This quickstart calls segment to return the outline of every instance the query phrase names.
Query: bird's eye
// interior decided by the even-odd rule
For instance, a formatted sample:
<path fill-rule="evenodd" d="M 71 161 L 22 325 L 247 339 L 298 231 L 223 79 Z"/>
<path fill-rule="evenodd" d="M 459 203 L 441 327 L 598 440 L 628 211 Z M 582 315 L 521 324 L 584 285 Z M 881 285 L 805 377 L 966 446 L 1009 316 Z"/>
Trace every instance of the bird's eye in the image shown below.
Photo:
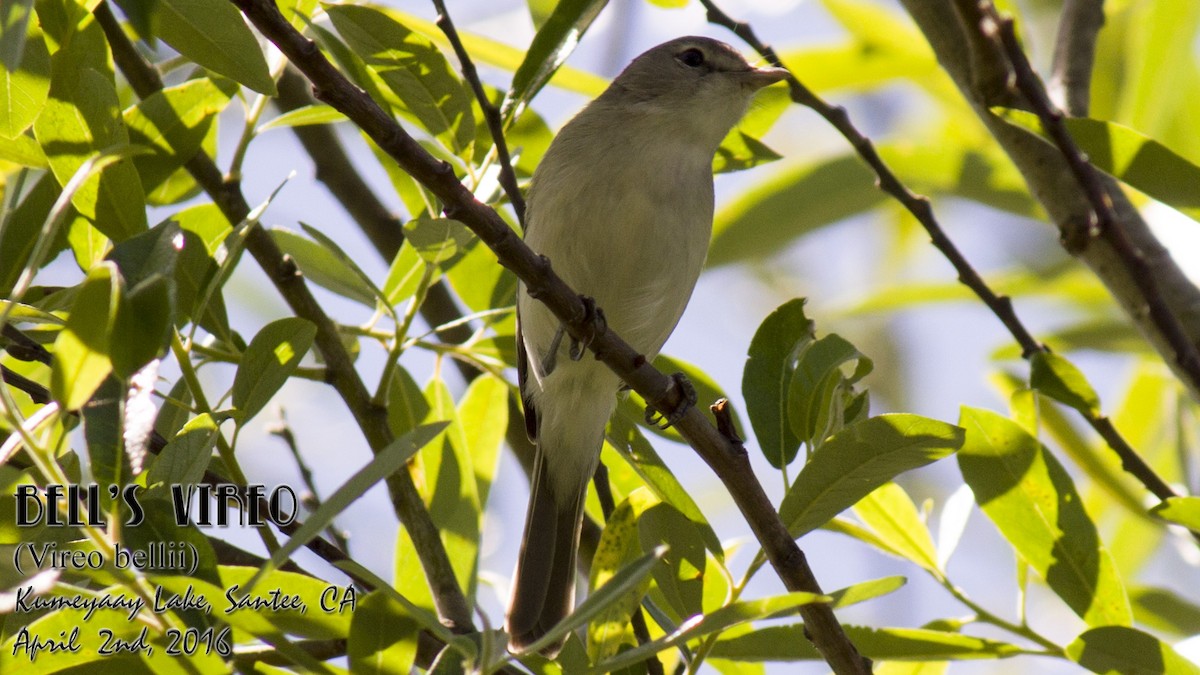
<path fill-rule="evenodd" d="M 689 48 L 679 54 L 677 58 L 680 62 L 689 67 L 693 68 L 697 68 L 705 64 L 705 56 L 701 50 L 697 48 Z"/>

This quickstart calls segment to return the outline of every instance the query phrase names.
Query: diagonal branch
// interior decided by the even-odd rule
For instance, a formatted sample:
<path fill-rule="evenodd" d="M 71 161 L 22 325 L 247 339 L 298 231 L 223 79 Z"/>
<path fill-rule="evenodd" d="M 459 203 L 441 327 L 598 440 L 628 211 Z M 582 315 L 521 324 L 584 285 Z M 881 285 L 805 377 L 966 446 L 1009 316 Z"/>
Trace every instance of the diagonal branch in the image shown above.
<path fill-rule="evenodd" d="M 904 186 L 878 155 L 870 141 L 853 126 L 843 108 L 829 105 L 793 77 L 789 79 L 793 101 L 814 109 L 842 134 L 877 175 L 879 188 L 899 201 L 921 224 L 930 236 L 931 241 L 956 269 L 959 281 L 969 288 L 1001 321 L 1021 348 L 1023 359 L 1031 359 L 1034 354 L 1048 352 L 1048 348 L 1033 337 L 1017 315 L 1009 297 L 996 294 L 974 269 L 945 233 L 937 221 L 927 198 L 915 195 Z M 1084 415 L 1086 421 L 1117 455 L 1124 470 L 1136 478 L 1150 492 L 1162 500 L 1177 495 L 1125 439 L 1106 416 L 1094 413 Z M 732 19 L 709 0 L 701 0 L 708 12 L 709 21 L 725 27 L 733 32 L 774 65 L 785 67 L 774 50 L 759 40 L 749 24 Z M 973 82 L 979 85 L 981 64 L 972 59 L 971 64 Z M 982 70 L 992 73 L 1006 73 L 1009 69 L 1002 64 L 989 66 Z M 961 0 L 955 4 L 961 10 L 975 6 L 968 0 Z M 1002 54 L 993 41 L 986 40 L 992 46 L 986 52 L 995 55 Z M 1200 542 L 1200 532 L 1192 531 L 1192 536 Z M 982 38 L 972 44 L 972 48 L 986 41 Z M 966 16 L 982 16 L 981 12 L 972 12 Z"/>
<path fill-rule="evenodd" d="M 317 328 L 316 343 L 326 363 L 329 380 L 350 410 L 373 452 L 379 452 L 394 440 L 384 410 L 374 405 L 365 385 L 359 376 L 334 324 L 312 294 L 292 260 L 284 255 L 264 228 L 254 222 L 248 231 L 246 247 L 296 315 L 311 321 Z M 441 619 L 459 631 L 473 631 L 470 606 L 458 585 L 440 536 L 408 471 L 397 471 L 387 478 L 393 508 L 413 539 Z M 162 89 L 163 85 L 156 70 L 142 58 L 124 33 L 105 1 L 93 11 L 112 48 L 114 60 L 139 97 L 144 98 Z M 211 158 L 201 152 L 184 165 L 231 223 L 242 222 L 251 212 L 238 183 L 226 181 Z"/>
<path fill-rule="evenodd" d="M 465 223 L 490 248 L 564 324 L 568 333 L 590 347 L 594 354 L 659 410 L 675 411 L 681 407 L 684 398 L 674 381 L 655 369 L 614 333 L 603 330 L 590 320 L 582 301 L 550 268 L 548 260 L 533 253 L 494 210 L 476 200 L 468 189 L 458 181 L 449 165 L 432 157 L 386 112 L 347 79 L 326 59 L 317 46 L 290 26 L 270 0 L 232 0 L 261 33 L 274 43 L 312 82 L 317 96 L 350 118 L 411 175 L 442 200 L 447 216 Z M 722 479 L 768 554 L 769 559 L 789 590 L 820 592 L 820 587 L 805 559 L 754 476 L 744 449 L 723 438 L 694 405 L 686 410 L 677 426 L 682 434 Z M 807 605 L 800 610 L 814 644 L 837 673 L 869 673 L 869 661 L 860 656 L 827 605 Z"/>

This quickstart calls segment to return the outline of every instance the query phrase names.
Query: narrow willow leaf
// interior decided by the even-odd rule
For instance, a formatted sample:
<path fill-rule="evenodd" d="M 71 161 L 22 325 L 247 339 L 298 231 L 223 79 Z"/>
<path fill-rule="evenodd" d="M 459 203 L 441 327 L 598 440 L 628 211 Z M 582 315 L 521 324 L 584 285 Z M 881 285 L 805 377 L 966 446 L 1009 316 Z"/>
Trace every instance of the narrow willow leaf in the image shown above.
<path fill-rule="evenodd" d="M 805 299 L 795 299 L 778 308 L 762 322 L 750 344 L 747 361 L 744 367 L 742 389 L 751 423 L 760 448 L 772 465 L 778 468 L 786 465 L 795 457 L 801 441 L 791 429 L 785 407 L 794 365 L 795 354 L 814 339 L 814 323 L 804 315 Z"/>
<path fill-rule="evenodd" d="M 1128 625 L 1131 621 L 1131 611 L 1123 584 L 1108 552 L 1100 542 L 1096 527 L 1084 509 L 1070 477 L 1054 457 L 1036 439 L 1015 423 L 993 412 L 963 407 L 959 422 L 966 430 L 966 440 L 958 457 L 963 477 L 974 493 L 976 501 L 1018 553 L 1072 610 L 1091 625 Z"/>
<path fill-rule="evenodd" d="M 848 638 L 864 656 L 874 659 L 932 660 L 951 659 L 994 659 L 1019 654 L 1023 649 L 1014 645 L 958 633 L 926 629 L 898 628 L 876 628 L 846 625 L 845 630 Z M 744 662 L 780 662 L 804 660 L 820 660 L 821 656 L 805 636 L 802 624 L 762 628 L 747 634 L 718 641 L 709 657 Z"/>
<path fill-rule="evenodd" d="M 427 38 L 401 23 L 394 14 L 379 7 L 323 4 L 335 27 L 346 42 L 383 81 L 402 102 L 404 109 L 397 111 L 410 116 L 451 151 L 459 155 L 464 154 L 474 140 L 475 124 L 472 111 L 472 98 L 440 50 Z"/>
<path fill-rule="evenodd" d="M 663 544 L 667 549 L 663 557 L 663 564 L 655 567 L 653 574 L 656 584 L 666 601 L 665 608 L 673 614 L 672 619 L 677 623 L 704 612 L 703 600 L 704 580 L 708 572 L 704 541 L 698 530 L 689 519 L 668 504 L 661 503 L 643 511 L 638 521 L 638 529 L 642 550 L 648 552 Z"/>
<path fill-rule="evenodd" d="M 1150 627 L 1184 637 L 1200 634 L 1200 607 L 1181 596 L 1178 592 L 1165 589 L 1149 587 L 1141 587 L 1130 590 L 1130 594 L 1135 616 L 1138 622 Z"/>
<path fill-rule="evenodd" d="M 1134 188 L 1177 209 L 1195 219 L 1200 217 L 1200 165 L 1182 156 L 1162 143 L 1128 127 L 1109 121 L 1081 118 L 1065 118 L 1064 122 L 1072 138 L 1093 165 Z M 1004 109 L 1003 116 L 1005 120 L 1044 137 L 1040 123 L 1034 114 L 1023 111 Z"/>
<path fill-rule="evenodd" d="M 1065 650 L 1069 658 L 1095 673 L 1120 673 L 1124 675 L 1192 675 L 1200 673 L 1200 666 L 1182 657 L 1168 645 L 1149 634 L 1126 626 L 1100 626 L 1082 633 Z"/>
<path fill-rule="evenodd" d="M 739 602 L 726 606 L 707 615 L 693 617 L 672 633 L 624 652 L 595 666 L 596 672 L 608 672 L 631 665 L 663 650 L 709 634 L 718 633 L 733 626 L 794 610 L 804 605 L 829 601 L 828 596 L 802 592 L 795 592 L 764 599 Z"/>
<path fill-rule="evenodd" d="M 326 125 L 346 121 L 347 119 L 343 113 L 326 104 L 313 104 L 295 109 L 271 119 L 258 128 L 258 133 L 278 128 L 290 128 L 313 125 Z"/>
<path fill-rule="evenodd" d="M 834 333 L 804 344 L 798 351 L 796 366 L 788 387 L 787 395 L 788 421 L 793 434 L 814 449 L 832 432 L 839 430 L 845 423 L 845 412 L 854 395 L 852 387 L 873 369 L 873 362 L 862 354 L 849 342 Z M 852 374 L 847 377 L 842 371 L 842 366 L 855 364 Z"/>
<path fill-rule="evenodd" d="M 428 263 L 441 265 L 443 269 L 448 269 L 464 255 L 467 248 L 476 241 L 473 234 L 462 222 L 444 218 L 419 218 L 404 224 L 406 240 L 410 242 L 420 257 Z"/>
<path fill-rule="evenodd" d="M 263 94 L 275 96 L 276 88 L 261 48 L 239 12 L 229 3 L 211 3 L 204 0 L 159 0 L 156 16 L 156 27 L 160 38 L 188 59 L 214 72 L 225 76 Z"/>
<path fill-rule="evenodd" d="M 34 124 L 34 132 L 43 149 L 50 149 L 47 155 L 51 169 L 60 184 L 65 186 L 90 157 L 113 146 L 128 146 L 129 137 L 121 117 L 116 90 L 108 77 L 90 68 L 75 69 L 65 53 L 56 56 L 49 99 Z M 121 241 L 146 229 L 145 196 L 136 171 L 130 162 L 118 162 L 88 179 L 70 196 L 74 208 L 112 240 Z"/>
<path fill-rule="evenodd" d="M 285 544 L 275 551 L 271 558 L 245 586 L 247 590 L 257 584 L 264 574 L 277 568 L 297 550 L 317 536 L 348 506 L 355 501 L 374 485 L 401 467 L 410 457 L 436 437 L 447 425 L 443 422 L 421 426 L 398 438 L 374 455 L 371 461 L 357 471 L 344 483 L 325 499 L 322 503 L 292 535 Z"/>
<path fill-rule="evenodd" d="M 607 0 L 564 0 L 557 4 L 551 14 L 537 32 L 513 78 L 513 83 L 502 107 L 502 113 L 507 120 L 515 117 L 549 80 L 554 73 L 566 60 L 596 17 L 607 4 Z"/>
<path fill-rule="evenodd" d="M 944 571 L 950 558 L 956 549 L 968 522 L 974 503 L 974 497 L 969 487 L 963 484 L 952 493 L 943 506 L 938 526 L 937 549 L 937 567 Z"/>
<path fill-rule="evenodd" d="M 858 517 L 894 550 L 900 553 L 902 557 L 929 571 L 938 570 L 934 545 L 929 530 L 908 494 L 897 483 L 889 482 L 881 486 L 862 499 L 853 508 Z"/>
<path fill-rule="evenodd" d="M 860 583 L 828 593 L 832 599 L 831 608 L 836 609 L 845 607 L 867 601 L 893 592 L 904 586 L 908 582 L 904 576 L 892 576 Z"/>
<path fill-rule="evenodd" d="M 270 323 L 258 332 L 249 344 L 236 372 L 232 389 L 232 403 L 237 410 L 238 424 L 244 424 L 260 412 L 287 381 L 311 346 L 316 334 L 316 327 L 306 320 L 296 317 L 287 317 Z"/>
<path fill-rule="evenodd" d="M 613 603 L 644 583 L 665 551 L 660 549 L 644 556 L 620 570 L 603 586 L 588 596 L 574 611 L 540 638 L 522 649 L 520 654 L 538 652 L 546 646 L 556 642 L 564 635 L 587 623 Z"/>
<path fill-rule="evenodd" d="M 350 606 L 340 604 L 346 598 L 345 587 L 336 586 L 322 579 L 295 572 L 275 570 L 262 577 L 260 587 L 268 592 L 278 589 L 284 595 L 297 597 L 305 604 L 307 611 L 300 612 L 280 607 L 267 607 L 254 608 L 255 612 L 288 633 L 308 639 L 323 640 L 345 639 L 352 630 L 354 618 Z M 222 565 L 219 569 L 221 586 L 226 589 L 234 589 L 238 596 L 259 571 L 256 567 Z M 354 597 L 358 603 L 358 609 L 362 609 L 361 599 Z M 324 609 L 333 606 L 332 610 Z"/>
<path fill-rule="evenodd" d="M 212 457 L 212 450 L 216 442 L 218 430 L 217 421 L 208 413 L 203 413 L 186 423 L 175 438 L 171 440 L 151 466 L 147 480 L 147 487 L 152 489 L 160 484 L 164 490 L 174 484 L 192 484 L 198 482 L 203 476 Z"/>
<path fill-rule="evenodd" d="M 1200 497 L 1172 497 L 1153 507 L 1151 512 L 1161 518 L 1196 531 L 1200 532 Z"/>
<path fill-rule="evenodd" d="M 349 636 L 347 643 L 347 657 L 352 672 L 367 674 L 406 673 L 411 671 L 416 655 L 418 634 L 420 625 L 406 614 L 400 604 L 383 592 L 373 591 L 359 600 L 351 621 Z"/>
<path fill-rule="evenodd" d="M 374 309 L 376 296 L 369 285 L 365 283 L 344 261 L 339 255 L 321 244 L 282 227 L 272 227 L 269 231 L 278 246 L 295 260 L 303 274 L 312 282 L 337 294 Z"/>
<path fill-rule="evenodd" d="M 200 78 L 157 91 L 125 110 L 123 117 L 129 132 L 131 142 L 151 149 L 153 153 L 137 157 L 134 161 L 146 192 L 152 191 L 163 183 L 173 173 L 178 170 L 199 151 L 217 115 L 226 107 L 236 90 L 236 85 L 224 80 L 226 86 L 219 85 L 210 78 Z"/>
<path fill-rule="evenodd" d="M 119 304 L 121 281 L 115 265 L 111 263 L 102 263 L 93 268 L 78 289 L 66 325 L 55 340 L 54 351 L 55 357 L 51 373 L 51 392 L 65 410 L 78 410 L 84 405 L 113 369 L 110 353 L 112 330 Z"/>
<path fill-rule="evenodd" d="M 486 505 L 498 467 L 508 421 L 508 401 L 509 391 L 507 383 L 495 377 L 486 374 L 474 379 L 463 396 L 458 407 L 458 416 L 474 472 L 479 505 Z"/>
<path fill-rule="evenodd" d="M 1098 396 L 1082 372 L 1064 357 L 1048 352 L 1038 352 L 1033 355 L 1031 362 L 1030 386 L 1044 394 L 1090 417 L 1099 416 L 1100 404 Z"/>
<path fill-rule="evenodd" d="M 920 467 L 952 454 L 963 444 L 963 429 L 942 422 L 910 414 L 890 414 L 871 418 L 848 427 L 826 441 L 805 466 L 789 490 L 780 508 L 780 515 L 794 537 L 798 537 L 822 525 L 845 509 L 853 505 L 872 491 L 903 472 Z"/>
<path fill-rule="evenodd" d="M 607 430 L 607 441 L 633 469 L 649 489 L 659 498 L 683 514 L 698 528 L 707 548 L 719 559 L 723 559 L 724 553 L 720 540 L 698 505 L 666 465 L 638 427 L 621 418 L 613 418 Z"/>
<path fill-rule="evenodd" d="M 616 506 L 606 522 L 594 555 L 590 572 L 589 588 L 596 589 L 602 587 L 643 554 L 638 522 L 643 513 L 661 502 L 644 487 L 633 492 Z M 646 577 L 641 583 L 631 587 L 626 594 L 609 602 L 587 625 L 587 653 L 591 661 L 607 658 L 617 653 L 622 644 L 637 644 L 629 621 L 632 613 L 638 606 L 651 583 L 651 577 Z"/>
<path fill-rule="evenodd" d="M 39 32 L 27 35 L 25 26 L 19 24 L 0 27 L 0 46 L 13 45 L 15 54 L 0 54 L 7 67 L 0 67 L 0 138 L 14 140 L 33 124 L 47 98 L 50 87 L 51 63 L 49 51 Z M 21 14 L 20 7 L 22 3 L 14 2 L 6 8 L 6 12 Z M 30 1 L 23 18 L 27 21 L 32 5 Z M 9 61 L 20 60 L 19 67 Z M 18 37 L 20 44 L 16 44 Z"/>

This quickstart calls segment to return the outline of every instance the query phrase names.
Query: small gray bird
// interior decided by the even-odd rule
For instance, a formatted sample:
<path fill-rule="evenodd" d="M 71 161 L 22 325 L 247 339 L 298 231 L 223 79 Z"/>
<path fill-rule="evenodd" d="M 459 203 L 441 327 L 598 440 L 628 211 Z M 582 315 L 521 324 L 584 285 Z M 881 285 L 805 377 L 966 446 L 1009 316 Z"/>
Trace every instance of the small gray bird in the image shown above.
<path fill-rule="evenodd" d="M 712 161 L 719 144 L 743 115 L 756 90 L 787 77 L 784 69 L 752 67 L 734 48 L 706 37 L 684 37 L 656 46 L 635 59 L 603 92 L 560 131 L 534 174 L 528 196 L 525 242 L 536 252 L 548 257 L 554 270 L 576 291 L 594 299 L 610 328 L 648 359 L 654 358 L 682 316 L 703 266 L 710 238 L 714 205 Z M 576 558 L 587 486 L 597 466 L 606 424 L 615 408 L 620 379 L 596 359 L 572 360 L 560 321 L 521 285 L 518 291 L 518 368 L 528 430 L 537 447 L 528 511 L 507 618 L 510 650 L 520 650 L 544 635 L 573 609 Z M 555 653 L 562 642 L 545 650 Z"/>

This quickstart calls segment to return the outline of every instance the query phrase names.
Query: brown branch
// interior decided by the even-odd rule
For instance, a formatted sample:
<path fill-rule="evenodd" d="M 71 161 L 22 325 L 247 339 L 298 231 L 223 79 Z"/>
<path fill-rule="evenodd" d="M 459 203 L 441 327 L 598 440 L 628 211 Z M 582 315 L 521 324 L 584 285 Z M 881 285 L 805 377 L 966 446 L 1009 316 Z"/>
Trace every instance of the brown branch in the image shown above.
<path fill-rule="evenodd" d="M 404 169 L 445 203 L 445 215 L 465 223 L 495 252 L 501 263 L 516 273 L 533 295 L 541 300 L 562 321 L 569 332 L 658 410 L 673 411 L 682 407 L 684 398 L 672 379 L 662 374 L 613 333 L 602 330 L 590 319 L 581 300 L 550 268 L 548 260 L 533 253 L 494 210 L 476 200 L 467 188 L 458 181 L 451 167 L 428 154 L 390 115 L 344 77 L 322 54 L 317 45 L 293 29 L 269 0 L 232 0 L 263 35 L 277 46 L 312 81 L 316 95 L 352 120 Z M 820 593 L 820 588 L 802 554 L 754 476 L 744 449 L 728 443 L 694 406 L 685 411 L 676 427 L 725 483 L 788 590 Z M 869 673 L 869 662 L 858 654 L 827 605 L 808 605 L 800 609 L 814 644 L 837 673 Z"/>
<path fill-rule="evenodd" d="M 1090 87 L 1098 33 L 1105 23 L 1103 0 L 1064 0 L 1055 43 L 1050 84 L 1051 99 L 1072 117 L 1087 117 L 1090 101 Z M 968 34 L 981 35 L 980 31 L 972 30 Z"/>
<path fill-rule="evenodd" d="M 909 191 L 880 159 L 871 142 L 852 126 L 843 108 L 829 105 L 805 87 L 794 76 L 789 79 L 794 101 L 812 108 L 833 125 L 847 139 L 878 177 L 877 184 L 883 191 L 898 200 L 925 228 L 933 243 L 957 270 L 959 281 L 973 291 L 1005 326 L 1021 348 L 1023 358 L 1028 360 L 1036 353 L 1050 351 L 1045 345 L 1035 340 L 1016 314 L 1009 297 L 994 293 L 947 236 L 936 220 L 928 200 Z M 1107 417 L 1097 414 L 1085 414 L 1084 418 L 1118 456 L 1124 470 L 1140 481 L 1147 490 L 1161 499 L 1177 495 L 1124 438 Z M 708 10 L 708 19 L 734 32 L 774 65 L 784 67 L 774 50 L 757 39 L 752 27 L 745 23 L 735 21 L 708 0 L 701 1 Z M 956 10 L 974 3 L 955 1 Z M 1007 72 L 1007 68 L 987 67 L 990 72 Z M 1192 531 L 1192 536 L 1200 542 L 1200 532 Z M 1004 53 L 994 48 L 989 53 L 999 55 Z M 972 59 L 972 69 L 977 66 Z"/>
<path fill-rule="evenodd" d="M 1104 187 L 1100 173 L 1078 148 L 1063 122 L 1063 114 L 1049 99 L 1040 79 L 1032 69 L 1016 38 L 1012 19 L 1000 16 L 989 2 L 989 15 L 996 26 L 1000 42 L 1014 67 L 1017 88 L 1032 106 L 1044 129 L 1066 161 L 1073 175 L 1092 207 L 1095 227 L 1089 233 L 1103 239 L 1116 251 L 1142 295 L 1145 310 L 1154 324 L 1174 349 L 1176 362 L 1180 369 L 1191 381 L 1192 388 L 1200 388 L 1200 349 L 1191 341 L 1178 317 L 1168 307 L 1144 254 L 1132 243 L 1114 209 L 1112 199 Z"/>
<path fill-rule="evenodd" d="M 257 223 L 251 223 L 246 238 L 246 247 L 296 315 L 312 322 L 317 328 L 316 343 L 325 361 L 330 381 L 350 410 L 373 452 L 378 453 L 394 440 L 384 410 L 374 405 L 364 384 L 359 376 L 334 324 L 314 297 L 291 259 L 284 255 L 267 232 Z M 438 532 L 408 471 L 398 471 L 388 477 L 387 484 L 395 512 L 412 537 L 440 617 L 456 631 L 473 631 L 470 608 L 458 584 Z M 105 2 L 100 2 L 94 13 L 108 39 L 116 63 L 139 97 L 144 98 L 162 89 L 162 81 L 153 67 L 143 59 L 126 36 Z M 212 159 L 199 152 L 185 166 L 230 222 L 236 224 L 244 221 L 251 211 L 238 183 L 225 181 Z"/>
<path fill-rule="evenodd" d="M 463 44 L 445 6 L 444 0 L 432 0 L 438 14 L 436 22 L 451 44 L 460 63 L 464 78 L 470 85 L 484 116 L 495 146 L 500 164 L 499 181 L 514 208 L 519 222 L 523 225 L 525 221 L 525 202 L 518 185 L 504 133 L 503 123 L 499 108 L 490 101 L 479 77 L 473 62 Z"/>
<path fill-rule="evenodd" d="M 51 392 L 40 384 L 21 375 L 6 366 L 0 365 L 0 383 L 6 384 L 22 391 L 29 396 L 33 403 L 44 404 L 49 403 L 52 399 Z"/>

